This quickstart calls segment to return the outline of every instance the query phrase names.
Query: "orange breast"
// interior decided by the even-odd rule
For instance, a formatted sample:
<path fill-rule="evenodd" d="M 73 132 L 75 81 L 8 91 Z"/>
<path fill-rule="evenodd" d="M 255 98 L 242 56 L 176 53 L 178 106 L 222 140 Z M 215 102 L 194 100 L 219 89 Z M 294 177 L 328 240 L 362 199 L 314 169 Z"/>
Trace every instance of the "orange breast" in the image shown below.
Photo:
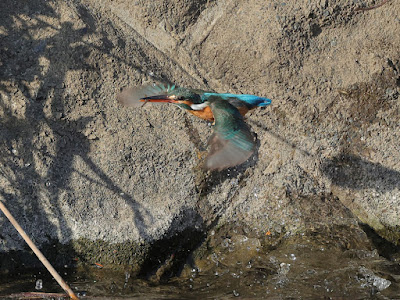
<path fill-rule="evenodd" d="M 210 108 L 210 107 L 206 106 L 203 110 L 189 110 L 190 113 L 196 116 L 205 120 L 212 121 L 214 121 L 214 117 L 212 112 Z"/>
<path fill-rule="evenodd" d="M 209 105 L 202 110 L 188 110 L 190 113 L 198 117 L 208 121 L 214 121 L 214 117 Z M 238 108 L 239 111 L 242 116 L 243 116 L 250 110 L 245 106 L 241 106 L 243 107 Z"/>

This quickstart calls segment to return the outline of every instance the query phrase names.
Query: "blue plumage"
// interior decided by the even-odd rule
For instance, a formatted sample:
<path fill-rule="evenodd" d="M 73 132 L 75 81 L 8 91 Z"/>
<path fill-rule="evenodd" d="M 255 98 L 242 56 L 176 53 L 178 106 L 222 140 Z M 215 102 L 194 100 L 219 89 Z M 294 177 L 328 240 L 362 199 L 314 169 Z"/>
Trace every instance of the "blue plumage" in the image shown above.
<path fill-rule="evenodd" d="M 237 95 L 239 94 L 221 93 L 203 93 L 201 96 L 201 100 L 205 101 L 211 96 L 217 96 L 225 100 L 229 99 L 230 98 L 235 98 L 245 102 L 251 105 L 252 106 L 266 106 L 272 103 L 270 99 L 248 94 L 243 94 Z"/>
<path fill-rule="evenodd" d="M 177 105 L 192 114 L 205 120 L 214 121 L 214 132 L 209 140 L 209 144 L 211 148 L 204 164 L 205 168 L 209 170 L 220 170 L 241 164 L 251 157 L 256 148 L 256 143 L 250 130 L 242 117 L 249 111 L 257 107 L 262 107 L 271 104 L 271 100 L 267 98 L 246 94 L 216 93 L 208 91 L 183 88 L 173 85 L 157 84 L 150 84 L 140 87 L 124 89 L 117 98 L 120 103 L 127 106 L 136 107 L 141 103 L 153 102 L 170 103 Z"/>

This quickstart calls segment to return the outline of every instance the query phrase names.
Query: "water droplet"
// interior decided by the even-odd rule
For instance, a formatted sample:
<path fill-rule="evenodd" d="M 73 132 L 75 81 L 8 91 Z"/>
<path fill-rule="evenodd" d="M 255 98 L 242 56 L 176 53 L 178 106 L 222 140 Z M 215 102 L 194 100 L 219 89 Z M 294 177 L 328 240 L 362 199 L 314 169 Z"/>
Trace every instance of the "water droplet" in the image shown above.
<path fill-rule="evenodd" d="M 287 274 L 289 272 L 291 264 L 290 266 L 290 264 L 282 263 L 280 264 L 280 268 L 278 272 L 281 274 Z"/>
<path fill-rule="evenodd" d="M 230 183 L 231 183 L 231 185 L 236 187 L 237 185 L 238 187 L 238 179 L 232 179 Z"/>
<path fill-rule="evenodd" d="M 216 253 L 213 253 L 211 256 L 211 260 L 218 265 L 218 258 Z"/>
<path fill-rule="evenodd" d="M 130 277 L 130 273 L 129 272 L 125 272 L 125 282 L 129 282 L 128 281 Z"/>
<path fill-rule="evenodd" d="M 36 290 L 39 290 L 43 288 L 43 283 L 42 279 L 38 279 L 36 282 L 35 287 Z"/>
<path fill-rule="evenodd" d="M 221 244 L 222 246 L 226 248 L 227 247 L 229 246 L 229 239 L 224 239 Z"/>
<path fill-rule="evenodd" d="M 87 293 L 86 291 L 81 291 L 77 293 L 77 296 L 80 297 L 86 297 Z"/>

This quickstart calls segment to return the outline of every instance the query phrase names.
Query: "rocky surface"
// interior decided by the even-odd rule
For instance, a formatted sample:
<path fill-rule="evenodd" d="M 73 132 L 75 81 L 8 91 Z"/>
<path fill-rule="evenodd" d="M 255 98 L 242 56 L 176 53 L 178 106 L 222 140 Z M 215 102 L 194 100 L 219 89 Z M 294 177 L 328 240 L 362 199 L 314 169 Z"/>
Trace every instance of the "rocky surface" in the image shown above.
<path fill-rule="evenodd" d="M 147 264 L 151 266 L 172 253 L 196 249 L 214 229 L 223 236 L 244 235 L 259 239 L 267 234 L 277 240 L 328 227 L 342 226 L 343 230 L 364 223 L 392 243 L 399 243 L 400 207 L 400 55 L 400 4 L 394 0 L 372 10 L 358 9 L 374 5 L 373 1 L 268 1 L 126 1 L 122 0 L 80 1 L 15 1 L 7 0 L 0 11 L 0 197 L 32 238 L 40 245 L 57 242 L 71 245 L 71 252 L 92 261 Z M 116 96 L 122 88 L 161 79 L 180 85 L 226 92 L 255 94 L 272 98 L 272 106 L 253 111 L 247 119 L 258 139 L 257 153 L 241 166 L 220 172 L 206 173 L 201 167 L 207 140 L 212 130 L 210 125 L 173 106 L 146 106 L 141 109 L 128 109 L 117 105 Z M 0 251 L 23 250 L 24 244 L 4 216 L 0 215 Z M 360 228 L 349 232 L 349 236 L 364 234 Z"/>

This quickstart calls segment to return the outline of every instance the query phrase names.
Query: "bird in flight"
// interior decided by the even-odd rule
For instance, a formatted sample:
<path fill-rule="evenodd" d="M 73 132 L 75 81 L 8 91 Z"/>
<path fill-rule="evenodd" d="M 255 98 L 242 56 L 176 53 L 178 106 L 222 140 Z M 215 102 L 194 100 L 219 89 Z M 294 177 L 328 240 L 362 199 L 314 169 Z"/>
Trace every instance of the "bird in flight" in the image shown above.
<path fill-rule="evenodd" d="M 173 85 L 157 84 L 150 84 L 137 87 L 129 88 L 124 89 L 117 97 L 118 102 L 125 106 L 132 107 L 138 107 L 142 106 L 148 102 L 153 102 L 171 103 L 180 107 L 192 114 L 207 121 L 214 122 L 214 131 L 208 142 L 210 149 L 209 153 L 205 161 L 204 167 L 209 170 L 221 170 L 238 165 L 244 162 L 254 153 L 255 147 L 255 141 L 251 132 L 247 125 L 244 121 L 243 117 L 248 111 L 258 107 L 268 106 L 271 102 L 270 99 L 252 95 L 242 94 L 216 93 L 202 90 L 179 87 Z"/>

